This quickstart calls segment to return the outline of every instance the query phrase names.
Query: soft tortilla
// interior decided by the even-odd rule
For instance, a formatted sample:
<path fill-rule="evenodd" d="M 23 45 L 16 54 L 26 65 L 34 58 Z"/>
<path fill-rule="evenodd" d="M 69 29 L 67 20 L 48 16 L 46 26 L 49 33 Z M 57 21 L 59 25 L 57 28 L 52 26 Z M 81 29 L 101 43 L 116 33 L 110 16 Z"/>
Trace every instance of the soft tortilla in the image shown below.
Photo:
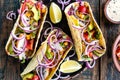
<path fill-rule="evenodd" d="M 37 56 L 40 56 L 38 58 L 40 62 L 43 58 L 43 54 L 45 54 L 47 46 L 48 41 L 47 43 L 48 38 L 50 35 L 54 33 L 57 29 L 54 29 L 49 35 L 47 38 L 47 40 L 41 44 L 41 45 L 36 54 L 32 59 L 30 62 L 21 74 L 22 77 L 24 77 L 24 75 L 25 75 L 33 70 L 35 70 L 35 68 L 36 68 L 38 64 L 37 60 Z M 71 44 L 69 48 L 64 54 L 63 56 L 62 54 L 62 57 L 59 62 L 57 66 L 53 68 L 49 75 L 50 76 L 46 76 L 48 77 L 44 80 L 50 80 L 52 78 L 59 67 L 60 64 L 64 59 L 65 58 L 72 47 L 72 46 Z M 63 31 L 63 33 L 64 33 L 64 32 Z M 44 51 L 44 52 L 43 53 L 43 51 Z"/>
<path fill-rule="evenodd" d="M 32 51 L 32 55 L 31 55 L 27 58 L 32 58 L 34 55 L 35 54 L 38 43 L 38 41 L 40 37 L 41 32 L 43 28 L 43 25 L 47 15 L 48 10 L 46 6 L 44 4 L 43 6 L 46 10 L 46 11 L 41 21 L 40 22 L 40 27 L 36 35 L 37 35 L 36 38 L 36 39 L 33 52 Z M 12 42 L 12 37 L 11 34 L 8 40 L 5 48 L 6 52 L 9 56 L 12 56 L 12 54 L 10 54 L 9 49 L 9 47 Z M 15 24 L 14 23 L 14 28 L 13 26 L 12 32 L 15 33 L 18 27 L 18 24 L 16 23 L 18 23 L 20 19 L 20 15 L 19 15 Z"/>

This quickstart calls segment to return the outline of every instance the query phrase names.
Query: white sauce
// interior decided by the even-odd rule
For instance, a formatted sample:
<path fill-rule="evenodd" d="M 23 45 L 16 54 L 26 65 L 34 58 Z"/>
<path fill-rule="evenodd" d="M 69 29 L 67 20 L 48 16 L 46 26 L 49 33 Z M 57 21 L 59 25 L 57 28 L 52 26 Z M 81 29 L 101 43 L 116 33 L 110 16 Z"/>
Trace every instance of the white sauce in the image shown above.
<path fill-rule="evenodd" d="M 108 5 L 106 9 L 108 11 L 106 11 L 109 18 L 114 21 L 120 21 L 120 0 L 111 0 Z"/>
<path fill-rule="evenodd" d="M 22 49 L 25 41 L 24 37 L 23 39 L 19 40 L 17 48 L 20 49 Z M 26 58 L 25 53 L 26 52 L 21 53 L 19 56 L 19 60 L 22 60 L 24 58 L 25 59 Z"/>

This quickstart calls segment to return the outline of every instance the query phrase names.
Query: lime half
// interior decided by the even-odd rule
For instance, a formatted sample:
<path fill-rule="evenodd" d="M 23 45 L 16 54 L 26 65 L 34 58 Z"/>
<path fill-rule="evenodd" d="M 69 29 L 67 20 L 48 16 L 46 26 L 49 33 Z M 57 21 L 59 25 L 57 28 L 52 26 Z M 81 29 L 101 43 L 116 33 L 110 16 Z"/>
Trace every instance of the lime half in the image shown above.
<path fill-rule="evenodd" d="M 81 63 L 80 65 L 77 61 L 73 60 L 68 60 L 64 62 L 63 62 L 60 67 L 60 71 L 64 73 L 72 73 L 77 71 L 82 68 Z"/>
<path fill-rule="evenodd" d="M 62 14 L 61 10 L 58 5 L 53 2 L 52 2 L 50 6 L 49 12 L 50 18 L 53 23 L 59 23 L 60 22 L 62 18 Z"/>

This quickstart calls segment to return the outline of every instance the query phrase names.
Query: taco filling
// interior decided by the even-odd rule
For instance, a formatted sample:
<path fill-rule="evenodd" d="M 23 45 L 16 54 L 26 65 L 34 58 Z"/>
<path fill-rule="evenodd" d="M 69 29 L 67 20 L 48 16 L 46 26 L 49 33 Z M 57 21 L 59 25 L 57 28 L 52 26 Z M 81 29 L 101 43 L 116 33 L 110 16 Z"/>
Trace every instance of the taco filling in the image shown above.
<path fill-rule="evenodd" d="M 75 46 L 76 51 L 78 58 L 79 61 L 93 61 L 91 60 L 96 59 L 102 56 L 105 52 L 105 47 L 106 49 L 105 42 L 105 41 L 101 31 L 99 28 L 99 27 L 96 22 L 93 16 L 89 3 L 85 2 L 86 1 L 82 1 L 80 2 L 76 2 L 72 3 L 66 7 L 65 12 L 71 32 Z"/>
<path fill-rule="evenodd" d="M 36 47 L 36 46 L 38 42 L 37 40 L 38 40 L 40 33 L 40 32 L 42 28 L 43 20 L 45 16 L 46 12 L 46 8 L 42 3 L 42 2 L 31 0 L 24 0 L 26 1 L 22 2 L 20 10 L 18 11 L 19 13 L 18 19 L 16 23 L 15 22 L 15 27 L 11 33 L 11 36 L 12 38 L 7 46 L 8 49 L 6 50 L 10 56 L 13 56 L 19 58 L 19 60 L 24 60 L 30 57 L 31 55 L 32 57 L 35 51 Z"/>
<path fill-rule="evenodd" d="M 41 50 L 41 55 L 39 52 L 35 58 L 36 59 L 38 63 L 37 64 L 39 65 L 35 66 L 35 69 L 24 75 L 25 71 L 20 75 L 23 75 L 23 80 L 27 74 L 28 75 L 32 73 L 33 74 L 37 74 L 39 76 L 40 80 L 50 80 L 54 75 L 54 74 L 56 71 L 62 60 L 64 59 L 68 52 L 72 47 L 72 42 L 69 36 L 68 36 L 60 30 L 56 29 L 54 30 L 52 31 L 54 32 L 51 32 L 47 39 L 46 43 L 45 41 L 46 45 L 46 46 L 42 46 L 41 44 L 41 46 L 45 48 L 46 47 L 46 49 L 45 50 L 41 49 L 40 52 Z M 39 59 L 40 56 L 43 56 L 42 59 Z M 33 72 L 35 71 L 36 73 Z"/>

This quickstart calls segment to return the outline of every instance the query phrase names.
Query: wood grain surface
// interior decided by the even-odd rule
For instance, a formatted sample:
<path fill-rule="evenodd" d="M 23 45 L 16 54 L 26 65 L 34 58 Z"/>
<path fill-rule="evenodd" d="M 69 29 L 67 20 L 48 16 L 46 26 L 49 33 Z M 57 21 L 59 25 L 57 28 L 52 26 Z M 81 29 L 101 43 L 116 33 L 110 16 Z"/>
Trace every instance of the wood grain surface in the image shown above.
<path fill-rule="evenodd" d="M 103 12 L 105 3 L 108 0 L 85 0 L 88 1 L 90 3 L 94 16 L 104 35 L 106 41 L 107 49 L 106 53 L 103 57 L 96 61 L 96 64 L 94 68 L 92 69 L 88 69 L 79 74 L 78 76 L 70 80 L 120 80 L 120 74 L 116 69 L 113 62 L 112 55 L 112 46 L 114 41 L 118 34 L 120 34 L 120 25 L 116 25 L 109 22 L 105 17 Z M 9 11 L 14 10 L 12 11 L 17 12 L 17 9 L 19 9 L 19 0 L 0 0 L 0 80 L 21 80 L 20 75 L 20 73 L 23 69 L 24 64 L 20 64 L 18 61 L 11 57 L 7 56 L 6 52 L 5 51 L 5 46 L 11 31 L 16 20 L 10 21 L 6 19 L 6 15 Z M 49 4 L 47 0 L 45 0 L 47 5 L 48 4 Z M 68 33 L 69 35 L 69 32 L 65 32 Z M 62 28 L 64 28 L 63 26 Z M 65 29 L 64 31 L 66 31 Z"/>

